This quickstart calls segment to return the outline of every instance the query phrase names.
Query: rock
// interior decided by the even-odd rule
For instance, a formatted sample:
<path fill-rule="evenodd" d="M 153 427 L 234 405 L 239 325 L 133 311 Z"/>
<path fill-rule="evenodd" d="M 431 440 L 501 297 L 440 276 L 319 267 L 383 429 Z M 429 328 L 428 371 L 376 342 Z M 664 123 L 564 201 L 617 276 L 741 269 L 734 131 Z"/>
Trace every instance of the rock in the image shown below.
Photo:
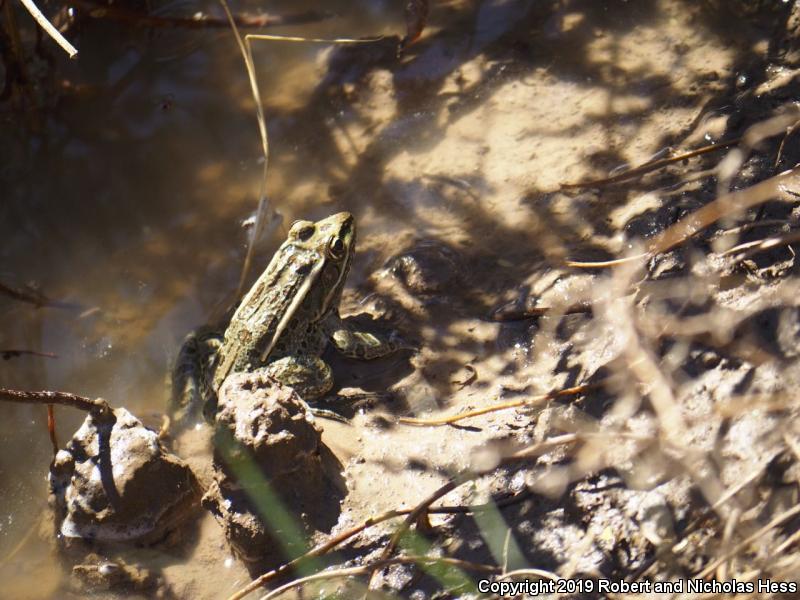
<path fill-rule="evenodd" d="M 286 554 L 298 554 L 305 550 L 305 538 L 317 531 L 329 531 L 337 521 L 345 488 L 341 475 L 341 466 L 321 440 L 321 433 L 306 405 L 291 388 L 269 378 L 249 373 L 239 373 L 228 378 L 220 389 L 219 406 L 215 430 L 214 482 L 203 499 L 203 505 L 216 516 L 235 552 L 249 567 L 257 570 L 273 566 L 287 558 Z M 295 527 L 285 521 L 295 515 Z"/>
<path fill-rule="evenodd" d="M 140 421 L 126 410 L 121 408 L 114 411 L 116 419 L 114 424 L 101 422 L 91 413 L 65 448 L 56 455 L 49 474 L 50 495 L 49 502 L 54 514 L 57 538 L 63 550 L 78 541 L 123 543 L 134 542 L 147 544 L 159 541 L 197 511 L 200 494 L 200 488 L 191 470 L 182 460 L 166 451 L 155 432 L 144 427 Z"/>

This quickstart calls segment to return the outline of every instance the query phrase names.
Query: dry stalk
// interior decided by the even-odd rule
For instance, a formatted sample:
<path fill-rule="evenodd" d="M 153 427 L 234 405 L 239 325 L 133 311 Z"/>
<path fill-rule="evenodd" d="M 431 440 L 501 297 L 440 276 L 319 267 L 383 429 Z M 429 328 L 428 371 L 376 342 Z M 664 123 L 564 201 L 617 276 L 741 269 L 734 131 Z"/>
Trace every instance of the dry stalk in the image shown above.
<path fill-rule="evenodd" d="M 385 560 L 389 559 L 396 548 L 400 540 L 410 528 L 416 522 L 428 512 L 430 506 L 439 499 L 463 484 L 493 472 L 500 467 L 541 454 L 560 446 L 577 442 L 581 437 L 577 434 L 567 434 L 553 438 L 549 438 L 526 448 L 504 458 L 496 465 L 488 469 L 464 474 L 453 478 L 435 491 L 414 508 L 394 533 L 382 554 L 381 558 Z M 374 580 L 375 572 L 373 569 L 369 584 L 370 590 Z"/>
<path fill-rule="evenodd" d="M 736 555 L 769 532 L 799 513 L 800 513 L 800 505 L 795 505 L 794 507 L 783 512 L 774 518 L 767 524 L 728 551 L 724 553 L 706 566 L 703 570 L 698 573 L 695 577 L 700 578 L 705 578 L 716 570 L 719 565 Z"/>
<path fill-rule="evenodd" d="M 444 564 L 462 569 L 494 574 L 500 572 L 500 568 L 491 565 L 471 562 L 447 557 L 437 558 L 421 556 L 404 556 L 387 559 L 382 559 L 363 566 L 339 569 L 318 573 L 291 581 L 261 597 L 260 600 L 270 600 L 279 596 L 289 590 L 296 588 L 313 581 L 347 578 L 367 574 L 376 569 L 393 564 Z"/>
<path fill-rule="evenodd" d="M 261 99 L 250 45 L 245 43 L 239 31 L 235 20 L 226 0 L 220 0 L 242 56 L 245 64 L 255 105 L 263 156 L 263 164 L 262 175 L 259 187 L 259 199 L 254 226 L 243 264 L 236 295 L 238 297 L 242 295 L 252 262 L 256 244 L 264 232 L 268 213 L 271 213 L 270 223 L 276 223 L 276 213 L 272 211 L 266 193 L 266 184 L 269 165 L 269 144 L 266 123 L 263 106 Z"/>
<path fill-rule="evenodd" d="M 259 199 L 255 221 L 242 268 L 236 294 L 238 298 L 243 293 L 255 251 L 256 242 L 262 237 L 269 226 L 277 226 L 278 221 L 276 212 L 272 210 L 266 192 L 266 186 L 269 163 L 269 145 L 266 121 L 258 84 L 252 52 L 251 40 L 260 40 L 323 43 L 348 44 L 373 43 L 384 38 L 375 38 L 358 40 L 346 38 L 328 39 L 295 37 L 289 36 L 278 36 L 263 34 L 248 34 L 243 38 L 238 30 L 237 23 L 228 5 L 227 0 L 220 0 L 231 28 L 234 34 L 246 67 L 252 95 L 256 106 L 256 111 L 263 156 L 263 164 L 262 175 L 259 188 Z"/>
<path fill-rule="evenodd" d="M 474 410 L 461 413 L 447 417 L 443 417 L 435 419 L 425 419 L 405 417 L 397 419 L 398 423 L 417 426 L 440 426 L 455 423 L 461 420 L 489 413 L 525 406 L 535 406 L 559 397 L 582 394 L 587 391 L 602 388 L 602 383 L 586 384 L 551 392 L 530 398 L 514 401 L 505 402 Z"/>
<path fill-rule="evenodd" d="M 137 26 L 167 28 L 198 29 L 205 29 L 227 28 L 231 25 L 227 19 L 222 19 L 203 14 L 190 17 L 167 17 L 137 12 L 113 5 L 102 4 L 89 0 L 71 0 L 71 3 L 88 16 L 93 18 L 130 23 Z M 234 20 L 238 27 L 245 28 L 259 28 L 281 26 L 314 22 L 330 17 L 328 13 L 313 11 L 306 11 L 286 16 L 277 15 L 266 13 L 244 14 L 234 15 Z"/>
<path fill-rule="evenodd" d="M 66 392 L 54 391 L 28 391 L 0 388 L 0 401 L 45 405 L 62 405 L 89 412 L 96 416 L 103 417 L 113 417 L 113 410 L 107 402 L 101 398 L 93 399 Z"/>
<path fill-rule="evenodd" d="M 720 254 L 720 256 L 726 256 L 734 254 L 742 253 L 736 260 L 742 260 L 760 252 L 763 252 L 778 247 L 795 243 L 800 241 L 800 232 L 789 232 L 783 235 L 762 240 L 756 240 L 737 245 Z"/>
<path fill-rule="evenodd" d="M 49 21 L 32 0 L 21 0 L 22 4 L 36 21 L 47 33 L 69 56 L 69 58 L 75 58 L 79 51 L 67 41 L 61 33 Z"/>
<path fill-rule="evenodd" d="M 689 159 L 698 156 L 728 148 L 737 144 L 743 139 L 741 138 L 737 138 L 727 141 L 709 145 L 690 151 L 670 156 L 666 158 L 649 161 L 638 166 L 624 171 L 616 175 L 604 178 L 573 183 L 564 183 L 560 185 L 560 189 L 572 189 L 581 188 L 598 187 L 620 182 L 641 176 L 669 165 Z"/>
<path fill-rule="evenodd" d="M 16 300 L 32 304 L 38 308 L 44 307 L 67 308 L 78 308 L 77 305 L 66 302 L 52 300 L 39 292 L 31 289 L 19 289 L 0 282 L 0 294 L 7 296 Z"/>
<path fill-rule="evenodd" d="M 240 600 L 272 580 L 286 573 L 308 559 L 323 556 L 346 541 L 366 530 L 388 520 L 409 514 L 412 509 L 396 509 L 368 519 L 360 525 L 350 528 L 291 561 L 261 575 L 246 586 L 229 597 L 227 600 Z M 443 506 L 429 509 L 428 513 L 443 514 L 460 514 L 473 513 L 485 510 L 492 504 L 496 507 L 506 507 L 518 502 L 530 496 L 530 492 L 526 489 L 516 494 L 482 505 L 469 505 Z"/>
<path fill-rule="evenodd" d="M 8 360 L 22 356 L 32 356 L 46 358 L 58 358 L 57 354 L 49 352 L 43 352 L 31 350 L 19 349 L 0 349 L 0 357 L 4 360 Z"/>
<path fill-rule="evenodd" d="M 630 263 L 639 263 L 654 256 L 671 250 L 683 243 L 705 228 L 724 217 L 733 217 L 748 209 L 764 203 L 778 195 L 783 188 L 800 185 L 800 168 L 796 167 L 741 190 L 725 194 L 683 218 L 655 237 L 649 245 L 647 252 L 615 260 L 596 262 L 566 261 L 567 266 L 578 268 L 602 268 L 619 266 Z"/>

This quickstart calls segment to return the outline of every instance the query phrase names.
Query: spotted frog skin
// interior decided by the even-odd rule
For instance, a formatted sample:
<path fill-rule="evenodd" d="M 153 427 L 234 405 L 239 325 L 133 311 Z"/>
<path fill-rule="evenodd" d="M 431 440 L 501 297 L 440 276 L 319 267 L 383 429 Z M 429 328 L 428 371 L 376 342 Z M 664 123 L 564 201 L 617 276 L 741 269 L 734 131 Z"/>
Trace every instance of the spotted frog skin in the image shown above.
<path fill-rule="evenodd" d="M 292 387 L 307 402 L 311 403 L 323 397 L 333 386 L 332 370 L 320 357 L 329 343 L 346 356 L 362 359 L 381 357 L 403 347 L 395 333 L 388 336 L 356 330 L 337 314 L 342 292 L 355 250 L 356 232 L 355 221 L 350 213 L 342 212 L 317 222 L 297 221 L 263 273 L 245 296 L 222 334 L 208 327 L 195 331 L 187 337 L 181 350 L 173 374 L 173 393 L 171 413 L 179 418 L 199 405 L 207 419 L 212 420 L 216 412 L 216 395 L 226 378 L 234 373 L 247 372 L 270 377 Z"/>

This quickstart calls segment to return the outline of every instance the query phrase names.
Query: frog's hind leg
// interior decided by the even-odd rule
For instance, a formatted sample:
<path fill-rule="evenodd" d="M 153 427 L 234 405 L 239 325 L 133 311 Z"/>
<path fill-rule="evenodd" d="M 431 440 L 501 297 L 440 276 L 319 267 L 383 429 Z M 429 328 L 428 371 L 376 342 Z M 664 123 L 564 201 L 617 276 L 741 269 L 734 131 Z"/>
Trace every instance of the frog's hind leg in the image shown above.
<path fill-rule="evenodd" d="M 214 394 L 209 383 L 219 349 L 223 340 L 222 334 L 209 328 L 202 328 L 192 332 L 186 337 L 178 354 L 172 374 L 172 382 L 171 397 L 168 409 L 168 414 L 173 421 L 182 421 L 188 417 L 197 414 L 201 409 L 205 412 L 207 402 Z"/>
<path fill-rule="evenodd" d="M 260 371 L 284 384 L 293 388 L 304 401 L 311 403 L 323 397 L 333 387 L 333 380 L 331 368 L 322 360 L 317 357 L 300 355 L 302 356 L 288 356 L 270 363 Z"/>
<path fill-rule="evenodd" d="M 386 334 L 379 332 L 369 332 L 356 329 L 350 322 L 342 319 L 336 315 L 332 315 L 326 324 L 329 337 L 332 343 L 338 351 L 348 357 L 366 360 L 383 357 L 402 349 L 412 349 L 413 347 L 400 338 L 396 331 Z"/>

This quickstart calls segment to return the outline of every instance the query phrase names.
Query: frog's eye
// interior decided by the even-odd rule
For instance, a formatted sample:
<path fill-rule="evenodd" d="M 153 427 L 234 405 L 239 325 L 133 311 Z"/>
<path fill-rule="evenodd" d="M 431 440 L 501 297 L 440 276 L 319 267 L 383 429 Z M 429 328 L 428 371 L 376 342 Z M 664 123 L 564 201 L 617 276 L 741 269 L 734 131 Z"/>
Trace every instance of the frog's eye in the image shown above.
<path fill-rule="evenodd" d="M 293 235 L 297 238 L 302 241 L 306 241 L 312 237 L 314 233 L 315 229 L 314 225 L 307 222 L 301 221 L 295 221 L 292 225 L 290 230 Z"/>
<path fill-rule="evenodd" d="M 328 244 L 328 253 L 332 258 L 337 260 L 341 259 L 344 255 L 345 249 L 345 245 L 339 237 L 331 237 Z"/>

